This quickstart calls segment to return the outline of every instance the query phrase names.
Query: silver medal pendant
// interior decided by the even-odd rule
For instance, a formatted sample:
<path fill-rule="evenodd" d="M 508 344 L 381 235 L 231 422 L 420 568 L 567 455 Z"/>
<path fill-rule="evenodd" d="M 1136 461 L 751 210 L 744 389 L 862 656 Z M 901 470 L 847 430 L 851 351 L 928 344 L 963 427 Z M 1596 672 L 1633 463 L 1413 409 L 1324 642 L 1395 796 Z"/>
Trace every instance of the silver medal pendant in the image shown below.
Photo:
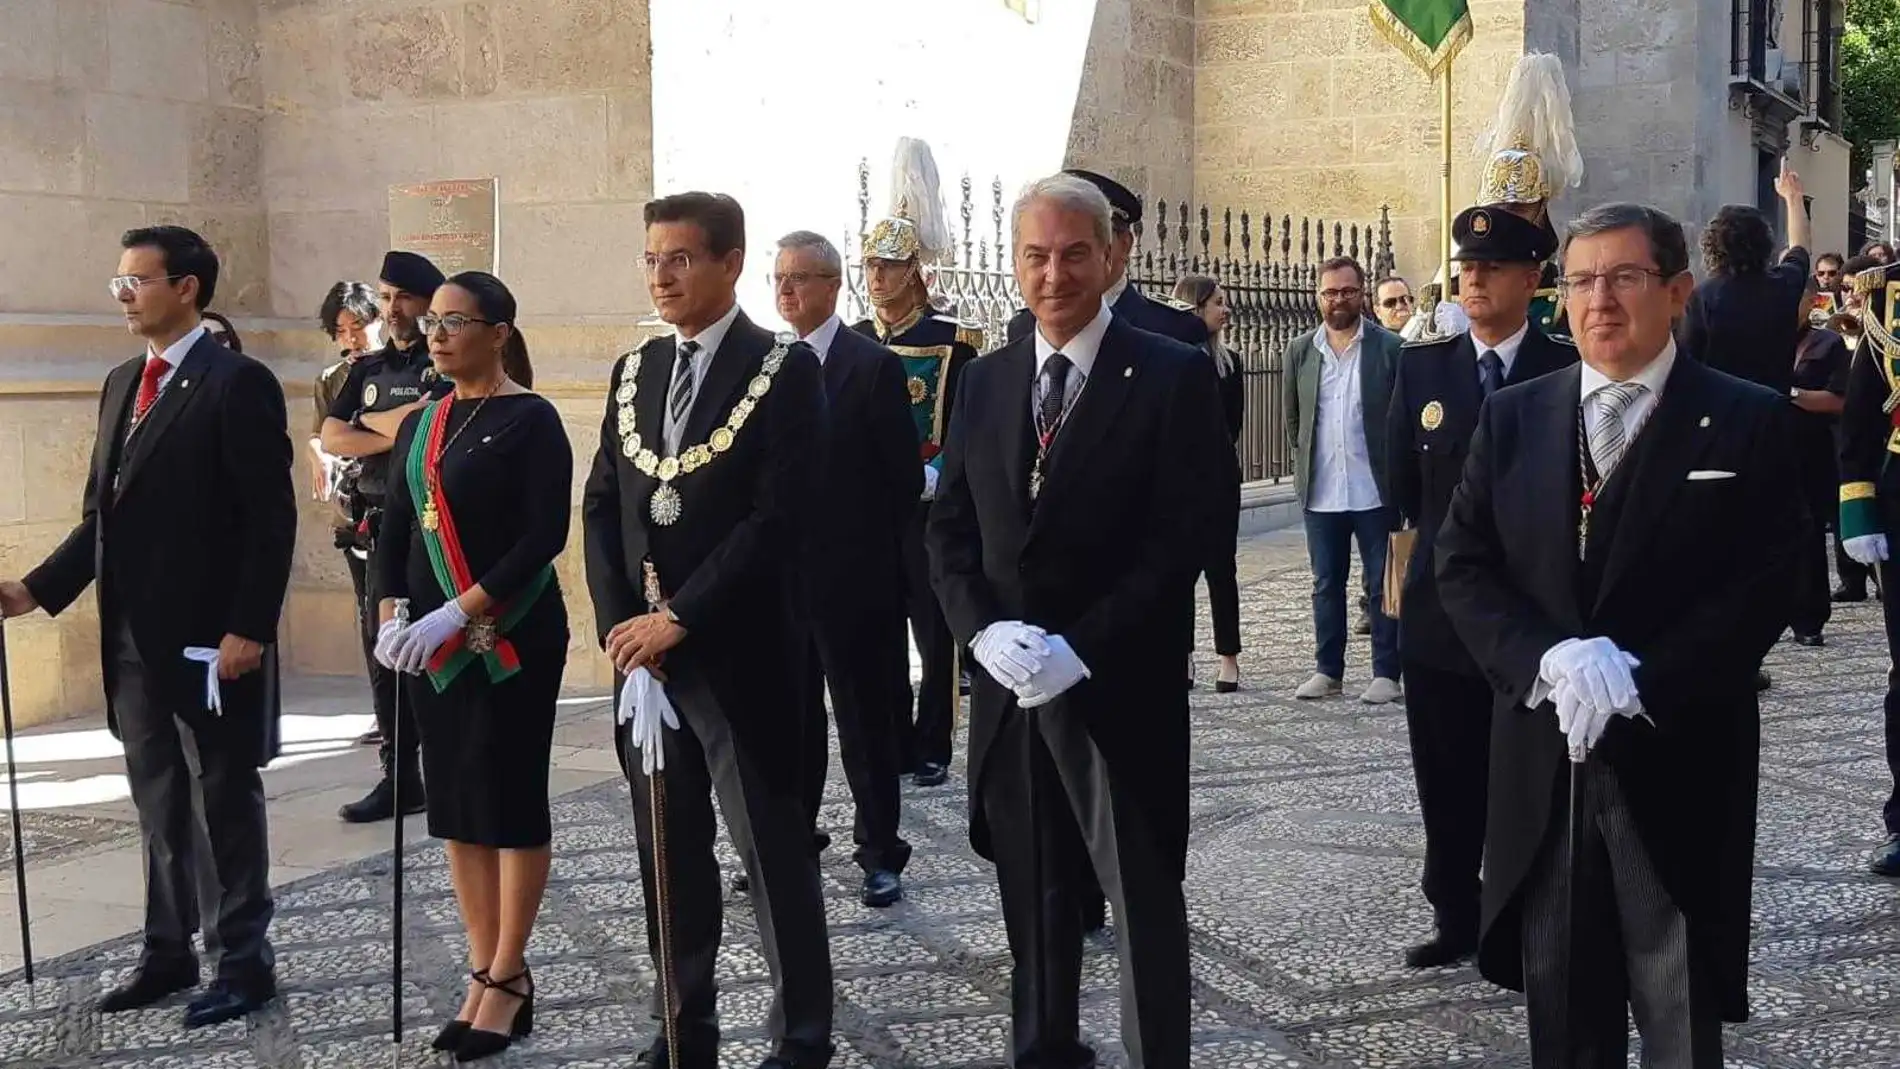
<path fill-rule="evenodd" d="M 682 499 L 677 489 L 666 483 L 662 483 L 655 490 L 650 500 L 649 507 L 650 514 L 655 523 L 661 526 L 671 526 L 680 519 L 682 512 Z"/>

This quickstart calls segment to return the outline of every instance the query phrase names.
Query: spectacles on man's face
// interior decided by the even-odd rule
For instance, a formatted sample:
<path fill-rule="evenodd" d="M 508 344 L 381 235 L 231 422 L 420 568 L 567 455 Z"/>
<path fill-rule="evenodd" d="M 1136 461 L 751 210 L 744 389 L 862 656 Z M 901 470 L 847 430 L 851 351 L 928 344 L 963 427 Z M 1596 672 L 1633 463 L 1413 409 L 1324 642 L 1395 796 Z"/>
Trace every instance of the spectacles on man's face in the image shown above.
<path fill-rule="evenodd" d="M 1560 278 L 1558 284 L 1567 299 L 1575 301 L 1593 296 L 1600 284 L 1607 284 L 1613 294 L 1619 297 L 1630 296 L 1646 291 L 1655 280 L 1664 280 L 1671 277 L 1660 270 L 1633 265 L 1621 265 L 1606 272 L 1569 274 Z"/>
<path fill-rule="evenodd" d="M 1330 303 L 1352 302 L 1360 300 L 1363 295 L 1363 288 L 1357 287 L 1329 289 L 1320 290 L 1318 295 L 1321 299 Z"/>
<path fill-rule="evenodd" d="M 833 272 L 804 272 L 774 273 L 771 277 L 772 284 L 775 288 L 788 285 L 795 289 L 800 289 L 815 280 L 830 280 L 839 278 L 840 274 Z"/>
<path fill-rule="evenodd" d="M 134 275 L 113 276 L 108 282 L 108 288 L 112 297 L 117 300 L 125 300 L 134 296 L 141 287 L 153 283 L 164 282 L 168 283 L 187 276 L 181 275 L 171 275 L 148 278 Z"/>
<path fill-rule="evenodd" d="M 1408 294 L 1379 299 L 1379 304 L 1381 308 L 1392 309 L 1411 306 L 1414 302 L 1414 298 Z"/>
<path fill-rule="evenodd" d="M 451 313 L 441 316 L 426 313 L 416 321 L 424 335 L 434 335 L 439 328 L 448 338 L 458 336 L 470 323 L 479 323 L 487 325 L 500 325 L 496 322 L 477 317 L 467 316 L 460 313 Z"/>
<path fill-rule="evenodd" d="M 694 262 L 693 256 L 687 251 L 676 251 L 671 253 L 661 254 L 648 253 L 643 256 L 644 270 L 648 276 L 658 275 L 664 268 L 674 273 L 685 273 L 692 269 Z"/>

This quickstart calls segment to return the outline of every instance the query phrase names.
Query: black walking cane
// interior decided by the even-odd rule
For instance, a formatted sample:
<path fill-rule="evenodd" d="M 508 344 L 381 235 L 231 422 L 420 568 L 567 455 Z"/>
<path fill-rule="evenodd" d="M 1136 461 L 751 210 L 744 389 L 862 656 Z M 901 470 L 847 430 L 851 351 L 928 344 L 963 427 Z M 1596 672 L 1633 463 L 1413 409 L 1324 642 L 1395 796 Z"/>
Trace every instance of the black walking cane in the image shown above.
<path fill-rule="evenodd" d="M 647 774 L 656 913 L 659 924 L 658 940 L 659 958 L 658 966 L 663 1023 L 662 1028 L 667 1046 L 669 1065 L 679 1065 L 681 1056 L 677 1020 L 678 1005 L 671 933 L 671 907 L 670 880 L 666 839 L 666 791 L 663 764 Z M 656 569 L 651 561 L 643 561 L 643 593 L 648 604 L 656 610 L 663 610 L 665 602 Z M 644 744 L 663 747 L 663 729 L 657 738 Z M 633 686 L 630 673 L 623 685 Z"/>
<path fill-rule="evenodd" d="M 9 797 L 16 897 L 20 921 L 20 935 L 26 983 L 32 984 L 35 978 L 31 945 L 22 820 L 19 802 L 14 742 L 14 726 L 4 618 L 0 618 L 0 717 L 4 723 L 4 737 Z"/>
<path fill-rule="evenodd" d="M 1586 824 L 1581 806 L 1583 780 L 1589 756 L 1588 749 L 1581 746 L 1569 752 L 1569 772 L 1564 895 L 1564 909 L 1566 925 L 1564 963 L 1566 1019 L 1576 1021 L 1576 977 L 1574 966 L 1577 942 L 1576 880 L 1582 865 L 1583 840 Z"/>
<path fill-rule="evenodd" d="M 393 953 L 391 998 L 392 1028 L 392 1063 L 399 1066 L 401 1061 L 403 951 L 404 817 L 402 793 L 400 715 L 404 685 L 401 671 L 393 671 L 392 721 L 390 729 L 392 797 L 394 813 L 392 949 Z"/>

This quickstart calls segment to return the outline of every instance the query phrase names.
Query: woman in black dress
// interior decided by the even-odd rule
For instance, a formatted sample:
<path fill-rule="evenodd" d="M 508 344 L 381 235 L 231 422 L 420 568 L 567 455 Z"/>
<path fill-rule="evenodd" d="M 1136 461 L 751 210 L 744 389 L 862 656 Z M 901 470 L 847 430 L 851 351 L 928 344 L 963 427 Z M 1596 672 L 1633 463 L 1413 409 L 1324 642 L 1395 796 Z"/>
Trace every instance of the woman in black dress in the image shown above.
<path fill-rule="evenodd" d="M 1238 354 L 1224 344 L 1223 337 L 1230 315 L 1225 295 L 1216 279 L 1203 275 L 1187 275 L 1176 281 L 1174 297 L 1192 305 L 1208 327 L 1209 337 L 1206 347 L 1219 375 L 1219 395 L 1231 442 L 1237 443 L 1242 432 L 1245 398 L 1244 379 Z M 1222 542 L 1204 572 L 1208 588 L 1216 651 L 1221 660 L 1215 690 L 1224 694 L 1238 690 L 1241 647 L 1237 574 L 1237 533 L 1240 502 L 1235 499 L 1232 525 L 1223 532 Z M 1234 461 L 1238 467 L 1239 456 L 1236 450 Z"/>
<path fill-rule="evenodd" d="M 568 620 L 551 564 L 568 541 L 572 450 L 554 406 L 530 390 L 526 347 L 514 325 L 516 302 L 499 279 L 469 271 L 444 282 L 421 321 L 435 368 L 454 385 L 454 394 L 407 417 L 396 440 L 379 557 L 384 592 L 377 655 L 386 665 L 411 675 L 403 691 L 419 726 L 430 835 L 446 840 L 450 872 L 470 946 L 471 979 L 462 1010 L 434 1042 L 464 1061 L 495 1054 L 532 1030 L 533 986 L 523 953 L 544 892 L 550 864 L 549 768 L 552 732 L 568 641 Z"/>

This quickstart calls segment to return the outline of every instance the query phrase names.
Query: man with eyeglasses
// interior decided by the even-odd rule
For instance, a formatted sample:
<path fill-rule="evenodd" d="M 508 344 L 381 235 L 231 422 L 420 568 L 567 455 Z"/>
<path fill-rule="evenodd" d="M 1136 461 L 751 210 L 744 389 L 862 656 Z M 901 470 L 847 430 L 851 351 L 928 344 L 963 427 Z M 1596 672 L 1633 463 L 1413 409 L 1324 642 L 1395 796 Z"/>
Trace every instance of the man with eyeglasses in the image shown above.
<path fill-rule="evenodd" d="M 1526 993 L 1533 1066 L 1624 1066 L 1630 1012 L 1643 1041 L 1643 1064 L 1661 1069 L 1718 1069 L 1723 1064 L 1721 1022 L 1745 1019 L 1760 733 L 1755 673 L 1786 622 L 1804 523 L 1785 397 L 1685 358 L 1670 331 L 1693 286 L 1682 225 L 1653 207 L 1616 203 L 1586 210 L 1566 227 L 1562 280 L 1581 363 L 1494 394 L 1485 404 L 1435 550 L 1439 600 L 1494 692 L 1479 969 L 1488 980 Z"/>
<path fill-rule="evenodd" d="M 1394 275 L 1380 279 L 1374 290 L 1373 310 L 1383 328 L 1395 334 L 1400 333 L 1412 317 L 1415 307 L 1415 301 L 1407 281 L 1402 277 Z"/>
<path fill-rule="evenodd" d="M 924 485 L 903 365 L 895 354 L 855 331 L 844 330 L 835 310 L 842 279 L 842 256 L 829 240 L 807 230 L 781 238 L 774 273 L 778 311 L 817 355 L 823 369 L 827 414 L 827 461 L 814 531 L 813 562 L 807 570 L 814 635 L 807 676 L 803 799 L 820 850 L 830 839 L 816 828 L 828 762 L 825 695 L 829 691 L 842 762 L 856 808 L 854 858 L 865 874 L 859 898 L 869 908 L 889 907 L 902 896 L 901 875 L 912 849 L 899 833 L 900 807 L 897 722 L 909 715 L 910 697 L 903 600 L 903 541 Z"/>
<path fill-rule="evenodd" d="M 1394 510 L 1416 528 L 1416 541 L 1404 578 L 1398 637 L 1406 690 L 1406 719 L 1426 843 L 1422 889 L 1433 908 L 1436 931 L 1431 939 L 1408 950 L 1405 963 L 1414 968 L 1440 967 L 1468 956 L 1477 949 L 1492 690 L 1444 614 L 1432 565 L 1434 540 L 1459 481 L 1482 405 L 1498 391 L 1575 363 L 1575 347 L 1547 336 L 1529 316 L 1556 241 L 1548 228 L 1496 207 L 1471 207 L 1458 214 L 1453 225 L 1460 293 L 1471 327 L 1448 339 L 1408 344 L 1402 349 L 1387 415 L 1388 478 Z"/>
<path fill-rule="evenodd" d="M 890 213 L 874 225 L 865 243 L 863 269 L 873 314 L 855 324 L 854 329 L 894 351 L 903 360 L 923 482 L 906 534 L 904 548 L 907 600 L 912 631 L 922 665 L 913 723 L 908 713 L 898 724 L 900 766 L 912 772 L 916 787 L 934 787 L 947 781 L 960 686 L 956 645 L 931 586 L 924 542 L 924 523 L 941 472 L 943 439 L 952 418 L 964 369 L 976 357 L 984 336 L 978 328 L 937 312 L 931 302 L 924 265 L 941 261 L 951 249 L 939 191 L 936 166 L 927 143 L 901 137 L 894 159 Z"/>
<path fill-rule="evenodd" d="M 1346 586 L 1354 541 L 1358 544 L 1366 609 L 1371 619 L 1373 678 L 1359 697 L 1366 704 L 1386 704 L 1401 697 L 1396 624 L 1382 612 L 1383 573 L 1393 514 L 1387 504 L 1386 419 L 1400 346 L 1398 337 L 1364 316 L 1365 274 L 1356 260 L 1341 256 L 1326 261 L 1319 270 L 1318 305 L 1324 322 L 1290 341 L 1283 362 L 1290 385 L 1285 400 L 1287 435 L 1294 457 L 1296 495 L 1302 508 L 1314 581 L 1313 606 L 1317 670 L 1295 690 L 1295 697 L 1308 701 L 1342 694 L 1347 640 Z"/>
<path fill-rule="evenodd" d="M 364 581 L 357 586 L 357 611 L 379 734 L 382 777 L 365 797 L 340 808 L 339 817 L 347 823 L 370 823 L 394 818 L 398 792 L 406 815 L 424 811 L 426 801 L 419 763 L 419 738 L 409 706 L 395 702 L 396 674 L 383 667 L 374 656 L 380 595 L 374 585 L 376 541 L 388 480 L 391 449 L 403 419 L 429 399 L 447 393 L 451 384 L 435 375 L 419 323 L 444 276 L 429 260 L 413 252 L 389 251 L 384 258 L 377 288 L 379 310 L 388 338 L 382 349 L 358 359 L 350 369 L 320 429 L 320 444 L 326 453 L 352 459 L 353 475 L 346 471 L 341 488 L 355 525 L 354 545 L 345 548 L 362 559 Z"/>
<path fill-rule="evenodd" d="M 291 569 L 297 518 L 287 411 L 282 387 L 268 368 L 209 339 L 200 319 L 219 282 L 219 258 L 199 235 L 179 226 L 129 230 L 110 290 L 144 350 L 106 377 L 80 523 L 24 581 L 0 581 L 0 612 L 10 619 L 41 608 L 56 616 L 96 585 L 108 728 L 124 745 L 126 775 L 140 830 L 146 892 L 142 946 L 136 967 L 98 1002 L 103 1014 L 143 1009 L 200 983 L 192 932 L 202 926 L 215 981 L 186 1007 L 183 1024 L 190 1030 L 244 1017 L 274 999 L 274 953 L 266 932 L 273 916 L 265 796 L 259 770 L 279 752 L 276 636 Z"/>

